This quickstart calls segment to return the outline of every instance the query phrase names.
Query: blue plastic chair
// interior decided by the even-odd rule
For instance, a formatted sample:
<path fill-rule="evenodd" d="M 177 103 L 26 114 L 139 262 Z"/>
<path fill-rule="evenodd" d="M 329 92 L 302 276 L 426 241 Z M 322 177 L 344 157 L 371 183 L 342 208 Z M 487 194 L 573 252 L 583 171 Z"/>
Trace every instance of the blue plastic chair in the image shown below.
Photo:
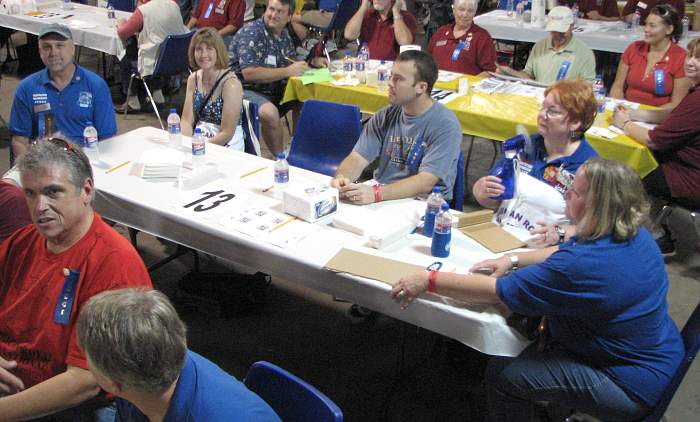
<path fill-rule="evenodd" d="M 291 165 L 327 175 L 334 176 L 338 166 L 343 159 L 350 154 L 362 131 L 360 110 L 357 106 L 341 104 L 315 100 L 309 100 L 304 103 L 299 121 L 295 130 L 288 159 Z"/>
<path fill-rule="evenodd" d="M 465 160 L 464 156 L 461 151 L 457 162 L 457 172 L 455 182 L 453 186 L 453 195 L 452 199 L 450 203 L 450 208 L 459 211 L 463 211 L 464 199 L 465 180 L 464 176 L 465 164 L 464 166 Z"/>
<path fill-rule="evenodd" d="M 188 48 L 195 31 L 186 33 L 167 36 L 160 47 L 153 74 L 148 76 L 149 78 L 161 77 L 166 78 L 186 72 L 190 71 L 189 67 Z M 164 126 L 157 107 L 147 84 L 143 77 L 137 72 L 131 75 L 127 92 L 131 92 L 132 83 L 134 78 L 140 79 L 143 83 L 152 106 L 156 114 L 162 129 L 165 130 Z M 126 119 L 128 108 L 127 106 L 124 111 L 124 118 Z"/>
<path fill-rule="evenodd" d="M 325 44 L 328 39 L 332 38 L 332 31 L 338 31 L 342 34 L 347 23 L 352 17 L 358 9 L 360 5 L 360 0 L 341 0 L 338 4 L 335 12 L 329 24 L 326 28 L 319 28 L 321 32 L 321 37 L 320 42 L 323 43 L 324 54 L 330 59 L 329 53 L 326 48 Z"/>
<path fill-rule="evenodd" d="M 268 403 L 284 422 L 343 422 L 343 413 L 338 406 L 326 396 L 315 388 L 301 379 L 276 365 L 264 361 L 260 361 L 251 365 L 245 378 L 244 383 L 249 389 L 259 395 L 264 401 Z"/>
<path fill-rule="evenodd" d="M 683 361 L 672 378 L 669 384 L 651 413 L 640 422 L 656 422 L 661 420 L 674 395 L 681 383 L 689 368 L 700 349 L 700 302 L 687 321 L 682 330 L 681 333 L 685 347 L 685 353 Z"/>
<path fill-rule="evenodd" d="M 135 1 L 133 0 L 109 0 L 107 5 L 111 4 L 114 8 L 116 10 L 128 12 L 133 12 L 135 9 Z"/>
<path fill-rule="evenodd" d="M 244 133 L 244 152 L 250 154 L 259 156 L 261 155 L 259 139 L 260 135 L 260 122 L 257 104 L 251 102 L 243 99 L 240 119 Z"/>

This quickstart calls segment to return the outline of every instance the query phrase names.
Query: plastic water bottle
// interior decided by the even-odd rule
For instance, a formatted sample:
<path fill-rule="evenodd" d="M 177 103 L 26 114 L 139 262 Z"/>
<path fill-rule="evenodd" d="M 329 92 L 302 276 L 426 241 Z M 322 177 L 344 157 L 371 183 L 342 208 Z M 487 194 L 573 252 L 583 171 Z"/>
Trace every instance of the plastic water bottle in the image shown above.
<path fill-rule="evenodd" d="M 633 14 L 632 23 L 631 29 L 635 31 L 639 29 L 640 25 L 641 18 L 641 14 L 638 8 L 637 8 Z"/>
<path fill-rule="evenodd" d="M 361 83 L 366 83 L 366 64 L 368 60 L 368 55 L 366 55 L 367 51 L 363 51 L 363 48 L 366 49 L 366 43 L 363 43 L 363 47 L 361 47 L 355 59 L 355 68 L 357 77 Z"/>
<path fill-rule="evenodd" d="M 63 0 L 62 5 L 62 9 L 65 10 L 72 10 L 73 8 L 73 6 L 70 0 Z"/>
<path fill-rule="evenodd" d="M 91 164 L 98 164 L 100 160 L 99 156 L 98 135 L 97 131 L 92 122 L 88 121 L 83 133 L 83 150 L 88 158 Z"/>
<path fill-rule="evenodd" d="M 594 82 L 593 87 L 593 91 L 595 98 L 597 102 L 597 112 L 600 114 L 604 113 L 605 111 L 606 91 L 603 80 L 602 75 L 598 74 Z"/>
<path fill-rule="evenodd" d="M 508 17 L 512 17 L 514 12 L 514 0 L 507 0 L 506 11 L 507 11 L 507 15 Z"/>
<path fill-rule="evenodd" d="M 109 26 L 112 27 L 116 27 L 116 16 L 115 9 L 111 3 L 110 1 L 107 6 L 107 15 L 109 22 Z"/>
<path fill-rule="evenodd" d="M 440 211 L 436 217 L 435 220 L 434 232 L 432 237 L 431 254 L 436 257 L 448 257 L 450 253 L 451 230 L 452 226 L 452 218 L 449 210 L 449 206 L 447 203 L 443 203 Z"/>
<path fill-rule="evenodd" d="M 366 64 L 370 59 L 370 56 L 368 44 L 367 42 L 363 42 L 360 48 L 358 53 L 358 57 L 362 56 L 364 59 Z"/>
<path fill-rule="evenodd" d="M 388 87 L 389 71 L 385 61 L 382 60 L 377 70 L 377 74 L 378 90 L 384 92 L 388 91 Z"/>
<path fill-rule="evenodd" d="M 516 18 L 516 22 L 518 26 L 522 26 L 523 24 L 523 16 L 526 0 L 520 0 L 516 6 L 515 10 Z"/>
<path fill-rule="evenodd" d="M 192 144 L 192 159 L 193 167 L 197 167 L 202 165 L 206 163 L 206 159 L 205 155 L 206 149 L 206 139 L 200 128 L 196 128 L 191 142 Z"/>
<path fill-rule="evenodd" d="M 277 160 L 274 165 L 274 187 L 276 196 L 281 197 L 284 190 L 288 187 L 289 183 L 289 165 L 284 153 L 280 153 Z"/>
<path fill-rule="evenodd" d="M 690 19 L 687 14 L 685 15 L 684 15 L 681 21 L 682 23 L 682 37 L 687 37 L 688 35 L 690 24 Z"/>
<path fill-rule="evenodd" d="M 170 113 L 167 118 L 167 122 L 169 137 L 169 146 L 178 149 L 181 145 L 181 122 L 180 118 L 176 112 L 176 108 L 171 108 Z"/>
<path fill-rule="evenodd" d="M 579 16 L 579 6 L 577 2 L 572 6 L 571 11 L 572 9 L 572 14 L 574 27 L 578 26 L 577 25 L 577 20 Z"/>
<path fill-rule="evenodd" d="M 434 187 L 431 194 L 428 197 L 426 203 L 426 207 L 424 219 L 423 234 L 427 237 L 432 237 L 433 235 L 435 220 L 436 217 L 439 212 L 444 201 L 439 187 Z"/>
<path fill-rule="evenodd" d="M 352 77 L 353 71 L 353 59 L 351 55 L 351 52 L 347 51 L 343 60 L 343 69 L 344 77 L 348 79 Z"/>

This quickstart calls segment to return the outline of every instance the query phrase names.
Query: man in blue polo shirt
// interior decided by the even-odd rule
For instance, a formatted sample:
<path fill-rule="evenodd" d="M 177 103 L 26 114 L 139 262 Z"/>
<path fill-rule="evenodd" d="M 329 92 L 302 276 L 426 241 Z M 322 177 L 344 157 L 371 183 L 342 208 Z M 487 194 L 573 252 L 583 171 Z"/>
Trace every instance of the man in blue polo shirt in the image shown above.
<path fill-rule="evenodd" d="M 166 296 L 157 290 L 121 289 L 101 293 L 91 298 L 81 311 L 76 328 L 78 341 L 87 358 L 90 369 L 99 385 L 106 391 L 116 395 L 117 421 L 141 422 L 154 421 L 188 421 L 226 422 L 230 421 L 279 422 L 279 418 L 269 405 L 239 381 L 205 358 L 187 349 L 185 326 Z"/>
<path fill-rule="evenodd" d="M 18 85 L 12 107 L 9 128 L 12 138 L 12 147 L 15 157 L 23 154 L 30 139 L 39 139 L 58 131 L 78 145 L 82 144 L 83 131 L 90 121 L 95 126 L 101 139 L 116 135 L 117 129 L 110 91 L 104 80 L 94 73 L 74 63 L 74 53 L 75 49 L 70 28 L 59 24 L 51 24 L 44 28 L 39 35 L 39 55 L 46 68 L 27 77 Z"/>

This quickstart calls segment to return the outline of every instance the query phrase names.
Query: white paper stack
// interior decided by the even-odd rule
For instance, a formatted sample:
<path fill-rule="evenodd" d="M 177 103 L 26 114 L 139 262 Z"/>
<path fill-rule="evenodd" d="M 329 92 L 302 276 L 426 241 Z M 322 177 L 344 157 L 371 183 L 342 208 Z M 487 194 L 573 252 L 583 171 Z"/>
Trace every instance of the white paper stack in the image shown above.
<path fill-rule="evenodd" d="M 369 247 L 378 249 L 382 248 L 402 238 L 413 231 L 417 225 L 418 216 L 391 216 L 383 215 L 379 212 L 359 207 L 346 207 L 333 218 L 333 226 L 340 229 L 355 233 L 367 238 Z"/>
<path fill-rule="evenodd" d="M 152 149 L 144 151 L 140 159 L 140 163 L 142 164 L 141 177 L 150 182 L 173 182 L 178 179 L 184 158 L 183 154 L 177 150 L 159 148 L 161 149 Z"/>

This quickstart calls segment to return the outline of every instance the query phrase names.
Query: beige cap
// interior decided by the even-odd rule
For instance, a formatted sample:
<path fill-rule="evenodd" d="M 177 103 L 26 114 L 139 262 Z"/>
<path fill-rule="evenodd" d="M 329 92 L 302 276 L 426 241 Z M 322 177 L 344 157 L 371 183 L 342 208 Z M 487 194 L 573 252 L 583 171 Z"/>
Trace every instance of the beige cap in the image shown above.
<path fill-rule="evenodd" d="M 550 10 L 548 15 L 546 27 L 546 31 L 555 32 L 567 32 L 574 21 L 573 18 L 573 14 L 570 8 L 563 6 L 556 6 Z"/>

